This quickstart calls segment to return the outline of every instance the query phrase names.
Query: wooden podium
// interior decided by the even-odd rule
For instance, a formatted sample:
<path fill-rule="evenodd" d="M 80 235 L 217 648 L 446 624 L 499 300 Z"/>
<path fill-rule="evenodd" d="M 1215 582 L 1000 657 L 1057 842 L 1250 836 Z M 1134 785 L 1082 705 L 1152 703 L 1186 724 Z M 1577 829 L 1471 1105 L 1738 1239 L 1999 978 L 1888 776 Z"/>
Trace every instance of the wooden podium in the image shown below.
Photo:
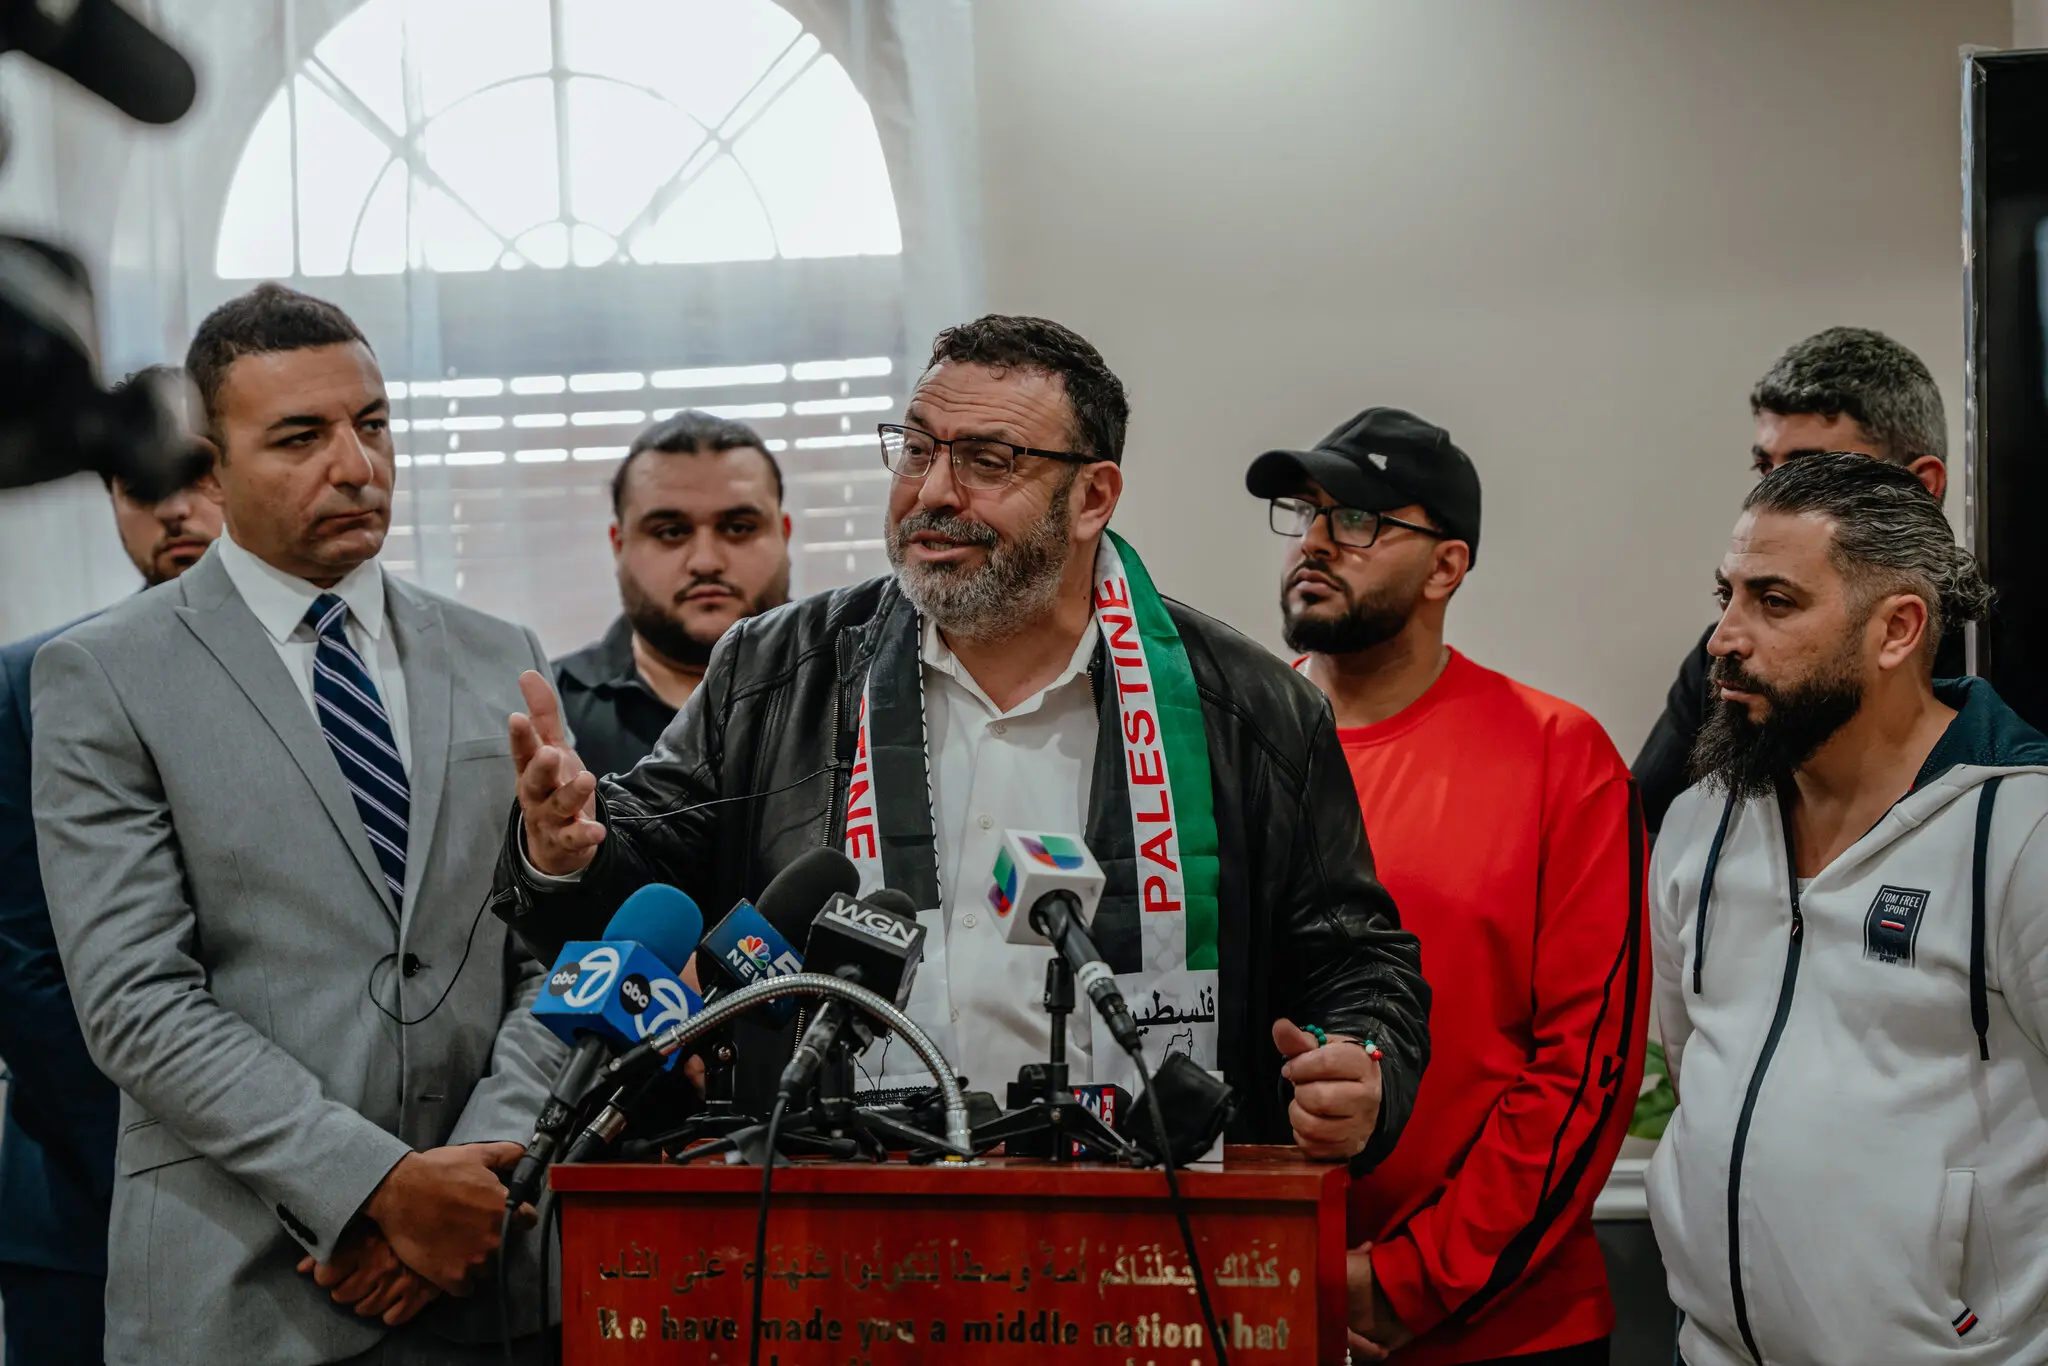
<path fill-rule="evenodd" d="M 776 1170 L 768 1236 L 762 1360 L 770 1366 L 893 1366 L 897 1363 L 1113 1363 L 1117 1366 L 1183 1366 L 1214 1361 L 1161 1172 L 998 1159 L 954 1167 L 807 1162 Z M 561 1209 L 564 1359 L 571 1366 L 747 1362 L 760 1171 L 750 1167 L 592 1164 L 551 1170 Z M 1187 1170 L 1179 1178 L 1233 1366 L 1288 1366 L 1345 1361 L 1345 1168 L 1304 1161 L 1293 1148 L 1231 1147 L 1222 1166 Z"/>

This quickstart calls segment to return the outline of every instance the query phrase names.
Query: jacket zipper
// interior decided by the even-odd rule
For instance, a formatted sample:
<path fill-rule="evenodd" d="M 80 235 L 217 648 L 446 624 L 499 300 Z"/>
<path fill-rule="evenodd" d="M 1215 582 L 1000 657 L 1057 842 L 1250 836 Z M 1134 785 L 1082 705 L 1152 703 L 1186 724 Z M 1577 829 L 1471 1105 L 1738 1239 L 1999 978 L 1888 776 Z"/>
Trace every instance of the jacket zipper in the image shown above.
<path fill-rule="evenodd" d="M 1762 1366 L 1763 1360 L 1749 1321 L 1742 1276 L 1740 1226 L 1742 1168 L 1750 1125 L 1764 1079 L 1784 1030 L 1792 1004 L 1803 943 L 1803 921 L 1790 813 L 1781 799 L 1781 822 L 1784 826 L 1791 921 L 1784 969 L 1776 1010 L 1748 1084 L 1733 1141 L 1728 1191 L 1729 1265 L 1732 1304 L 1739 1332 L 1752 1359 Z"/>

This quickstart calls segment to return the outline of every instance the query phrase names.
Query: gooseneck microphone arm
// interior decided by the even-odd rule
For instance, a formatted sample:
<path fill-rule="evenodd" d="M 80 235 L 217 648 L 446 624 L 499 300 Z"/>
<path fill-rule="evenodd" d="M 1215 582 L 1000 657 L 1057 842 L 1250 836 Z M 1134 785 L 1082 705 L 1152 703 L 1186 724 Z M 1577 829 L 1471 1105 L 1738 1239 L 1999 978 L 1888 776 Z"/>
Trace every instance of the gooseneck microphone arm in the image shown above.
<path fill-rule="evenodd" d="M 972 1156 L 972 1135 L 964 1091 L 935 1043 L 923 1029 L 877 992 L 835 976 L 816 973 L 799 973 L 758 982 L 732 992 L 687 1021 L 657 1033 L 604 1066 L 603 1078 L 624 1080 L 641 1067 L 656 1063 L 760 1003 L 790 995 L 819 996 L 840 999 L 869 1013 L 905 1039 L 936 1081 L 946 1117 L 946 1144 L 962 1159 Z"/>

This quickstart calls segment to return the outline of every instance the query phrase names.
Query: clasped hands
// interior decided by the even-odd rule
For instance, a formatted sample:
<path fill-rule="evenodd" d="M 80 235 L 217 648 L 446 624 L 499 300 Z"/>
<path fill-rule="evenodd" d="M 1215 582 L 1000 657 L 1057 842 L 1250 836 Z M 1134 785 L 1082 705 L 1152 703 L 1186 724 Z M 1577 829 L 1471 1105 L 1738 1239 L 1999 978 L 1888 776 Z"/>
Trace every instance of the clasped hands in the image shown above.
<path fill-rule="evenodd" d="M 362 1217 L 339 1242 L 330 1262 L 303 1257 L 297 1269 L 360 1317 L 377 1317 L 392 1328 L 409 1321 L 441 1295 L 468 1296 L 471 1276 L 501 1244 L 506 1192 L 496 1173 L 515 1164 L 523 1153 L 522 1144 L 490 1141 L 408 1153 L 388 1173 L 363 1208 Z M 534 1215 L 530 1206 L 521 1206 L 519 1221 L 530 1225 Z"/>

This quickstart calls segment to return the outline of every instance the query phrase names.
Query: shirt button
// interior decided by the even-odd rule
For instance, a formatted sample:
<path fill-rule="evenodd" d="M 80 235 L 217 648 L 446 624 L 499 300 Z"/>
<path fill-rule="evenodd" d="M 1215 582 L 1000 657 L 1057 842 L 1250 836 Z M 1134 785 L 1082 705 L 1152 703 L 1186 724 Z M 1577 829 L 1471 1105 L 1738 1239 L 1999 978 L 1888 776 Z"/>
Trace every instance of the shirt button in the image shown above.
<path fill-rule="evenodd" d="M 950 1017 L 953 1022 L 958 1022 L 960 1015 L 960 1010 L 956 1007 L 950 1010 Z"/>
<path fill-rule="evenodd" d="M 978 924 L 976 915 L 970 912 L 963 917 L 963 925 L 970 929 L 975 927 Z"/>
<path fill-rule="evenodd" d="M 992 725 L 991 730 L 993 734 L 999 737 L 1006 735 L 1007 731 L 1006 723 L 1001 722 L 997 722 Z"/>
<path fill-rule="evenodd" d="M 984 831 L 992 829 L 994 824 L 992 819 L 988 814 L 983 814 L 978 817 L 978 824 Z"/>

